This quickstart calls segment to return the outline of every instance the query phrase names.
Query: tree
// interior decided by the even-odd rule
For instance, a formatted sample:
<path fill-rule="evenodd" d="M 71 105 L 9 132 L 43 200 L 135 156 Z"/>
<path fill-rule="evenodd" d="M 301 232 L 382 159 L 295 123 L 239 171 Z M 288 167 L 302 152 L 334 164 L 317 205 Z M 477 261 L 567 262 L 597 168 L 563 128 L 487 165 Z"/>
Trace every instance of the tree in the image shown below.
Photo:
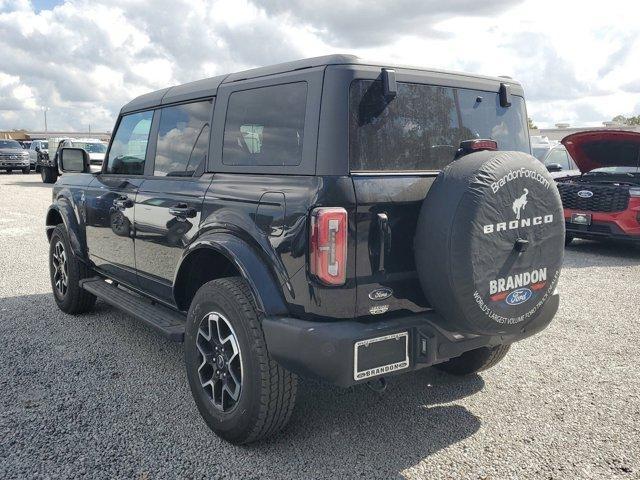
<path fill-rule="evenodd" d="M 623 115 L 616 115 L 612 120 L 612 121 L 623 125 L 634 126 L 640 125 L 640 115 L 630 117 L 626 117 Z"/>
<path fill-rule="evenodd" d="M 539 129 L 538 128 L 534 123 L 531 117 L 528 117 L 528 128 L 531 130 Z"/>

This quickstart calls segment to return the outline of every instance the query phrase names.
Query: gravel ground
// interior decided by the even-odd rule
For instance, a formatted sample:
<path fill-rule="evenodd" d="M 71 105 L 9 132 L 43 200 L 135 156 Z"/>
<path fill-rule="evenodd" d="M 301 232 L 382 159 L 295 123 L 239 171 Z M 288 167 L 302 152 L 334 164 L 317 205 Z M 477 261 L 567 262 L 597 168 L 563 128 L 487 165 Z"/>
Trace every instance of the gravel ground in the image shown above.
<path fill-rule="evenodd" d="M 0 174 L 0 440 L 0 478 L 430 478 L 512 479 L 640 478 L 640 248 L 579 241 L 568 249 L 560 289 L 563 296 L 560 313 L 546 332 L 514 346 L 504 362 L 484 374 L 462 380 L 430 369 L 393 379 L 382 396 L 364 387 L 344 390 L 310 381 L 301 382 L 298 402 L 289 427 L 278 437 L 254 446 L 234 447 L 219 440 L 200 419 L 190 394 L 182 366 L 182 347 L 166 341 L 141 324 L 101 302 L 93 313 L 79 317 L 66 316 L 56 308 L 50 291 L 43 215 L 50 201 L 50 187 L 40 183 L 39 175 Z"/>

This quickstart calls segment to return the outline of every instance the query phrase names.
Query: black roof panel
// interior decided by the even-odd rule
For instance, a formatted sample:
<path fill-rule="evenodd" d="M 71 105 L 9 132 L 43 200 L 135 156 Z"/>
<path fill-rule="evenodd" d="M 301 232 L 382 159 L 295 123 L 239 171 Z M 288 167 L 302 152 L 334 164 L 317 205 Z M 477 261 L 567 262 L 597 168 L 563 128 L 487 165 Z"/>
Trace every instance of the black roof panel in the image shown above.
<path fill-rule="evenodd" d="M 150 108 L 159 105 L 163 97 L 167 92 L 171 88 L 166 88 L 151 92 L 138 96 L 122 107 L 121 113 L 127 113 L 133 111 Z"/>
<path fill-rule="evenodd" d="M 221 84 L 226 77 L 225 75 L 200 80 L 172 87 L 167 92 L 162 99 L 161 104 L 173 103 L 193 99 L 212 96 L 216 95 L 218 86 Z"/>
<path fill-rule="evenodd" d="M 155 106 L 216 95 L 218 87 L 222 84 L 232 83 L 232 82 L 321 66 L 334 65 L 352 65 L 375 66 L 448 74 L 464 77 L 489 80 L 520 85 L 517 81 L 499 77 L 492 77 L 412 66 L 392 65 L 378 62 L 366 61 L 354 55 L 335 54 L 287 62 L 279 64 L 251 69 L 239 72 L 196 81 L 160 90 L 142 95 L 134 99 L 122 108 L 121 113 L 126 113 L 137 110 L 150 108 Z"/>
<path fill-rule="evenodd" d="M 357 56 L 351 55 L 336 54 L 338 55 L 329 55 L 310 58 L 293 61 L 262 67 L 260 67 L 231 74 L 227 76 L 223 83 L 228 83 L 253 78 L 271 75 L 320 66 L 347 64 L 355 64 L 362 63 Z"/>

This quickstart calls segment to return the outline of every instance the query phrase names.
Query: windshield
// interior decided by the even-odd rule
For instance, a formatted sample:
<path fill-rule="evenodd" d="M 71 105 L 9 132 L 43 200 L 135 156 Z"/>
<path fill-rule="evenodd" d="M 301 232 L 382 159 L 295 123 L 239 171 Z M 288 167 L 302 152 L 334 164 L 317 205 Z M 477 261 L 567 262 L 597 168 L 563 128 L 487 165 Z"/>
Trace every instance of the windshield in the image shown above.
<path fill-rule="evenodd" d="M 564 170 L 568 170 L 572 169 L 572 164 L 569 155 L 567 151 L 564 147 L 560 146 L 552 149 L 544 159 L 544 164 L 548 166 L 549 165 L 559 165 Z"/>
<path fill-rule="evenodd" d="M 532 147 L 532 155 L 538 159 L 539 161 L 543 161 L 546 154 L 549 150 L 549 148 L 547 147 Z"/>
<path fill-rule="evenodd" d="M 40 144 L 40 148 L 43 149 L 48 149 L 48 142 L 44 141 L 46 142 L 41 142 Z"/>
<path fill-rule="evenodd" d="M 508 108 L 500 107 L 498 93 L 465 89 L 398 82 L 398 95 L 391 99 L 384 99 L 381 81 L 359 80 L 352 82 L 350 90 L 350 113 L 349 142 L 351 171 L 427 171 L 440 170 L 454 159 L 461 142 L 465 140 L 482 138 L 495 140 L 500 150 L 514 150 L 530 153 L 530 148 L 524 101 L 522 97 L 512 96 L 512 106 Z"/>
<path fill-rule="evenodd" d="M 73 144 L 74 147 L 82 148 L 89 153 L 106 153 L 106 145 L 102 143 L 94 142 L 80 142 L 74 141 Z"/>
<path fill-rule="evenodd" d="M 0 148 L 21 149 L 22 149 L 22 147 L 17 141 L 13 140 L 0 140 Z"/>

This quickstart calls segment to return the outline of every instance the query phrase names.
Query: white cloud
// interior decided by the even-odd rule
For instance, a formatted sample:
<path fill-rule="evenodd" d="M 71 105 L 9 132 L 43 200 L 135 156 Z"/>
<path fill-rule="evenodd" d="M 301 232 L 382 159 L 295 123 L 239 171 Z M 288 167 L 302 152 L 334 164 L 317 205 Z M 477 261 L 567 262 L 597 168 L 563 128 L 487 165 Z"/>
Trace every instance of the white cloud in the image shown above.
<path fill-rule="evenodd" d="M 49 128 L 64 129 L 85 128 L 90 122 L 93 129 L 111 130 L 119 108 L 137 94 L 162 87 L 250 67 L 335 52 L 348 52 L 379 60 L 496 75 L 510 75 L 524 83 L 529 112 L 537 124 L 543 126 L 566 120 L 573 124 L 597 124 L 616 115 L 637 113 L 640 107 L 640 27 L 637 22 L 640 6 L 633 0 L 610 0 L 606 2 L 531 0 L 501 0 L 490 2 L 467 0 L 328 1 L 238 0 L 155 0 L 70 0 L 49 10 L 36 11 L 28 0 L 0 0 L 0 128 L 42 128 L 42 105 L 49 106 Z"/>

